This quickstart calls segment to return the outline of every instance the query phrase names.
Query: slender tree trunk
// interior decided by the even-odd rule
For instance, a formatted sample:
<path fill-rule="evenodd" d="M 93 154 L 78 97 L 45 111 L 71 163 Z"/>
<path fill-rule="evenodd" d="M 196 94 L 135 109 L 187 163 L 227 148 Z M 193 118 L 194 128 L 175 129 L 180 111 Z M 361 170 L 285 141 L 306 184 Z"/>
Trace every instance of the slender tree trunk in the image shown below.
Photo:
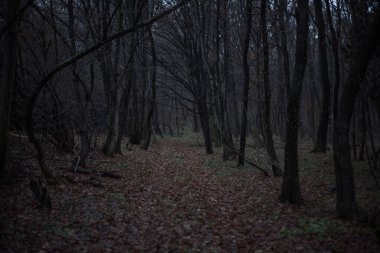
<path fill-rule="evenodd" d="M 108 132 L 107 139 L 104 147 L 103 148 L 103 153 L 108 156 L 112 156 L 119 151 L 117 149 L 117 144 L 118 136 L 120 131 L 119 126 L 120 128 L 121 113 L 122 115 L 121 108 L 123 104 L 122 101 L 123 92 L 122 91 L 118 89 L 115 93 L 112 100 L 113 100 L 112 106 L 110 112 L 111 116 L 110 121 L 110 128 Z"/>
<path fill-rule="evenodd" d="M 338 37 L 336 32 L 334 26 L 330 9 L 330 5 L 329 0 L 325 0 L 327 16 L 331 35 L 332 39 L 332 44 L 334 60 L 334 69 L 335 77 L 334 84 L 333 105 L 333 114 L 334 120 L 335 120 L 337 113 L 339 99 L 340 79 L 340 68 L 339 51 L 338 46 L 339 42 L 338 41 Z M 338 21 L 340 18 L 340 9 L 339 0 L 338 2 L 338 7 L 337 11 L 338 17 Z"/>
<path fill-rule="evenodd" d="M 281 39 L 281 51 L 283 58 L 284 75 L 285 79 L 285 85 L 287 97 L 289 95 L 290 83 L 290 71 L 289 56 L 288 49 L 286 32 L 285 21 L 285 15 L 287 4 L 287 0 L 279 0 L 278 10 L 279 16 L 279 24 Z"/>
<path fill-rule="evenodd" d="M 248 100 L 249 90 L 250 76 L 249 71 L 248 56 L 250 40 L 251 33 L 252 15 L 252 11 L 253 7 L 252 4 L 252 0 L 246 0 L 246 14 L 247 20 L 246 27 L 246 31 L 244 39 L 243 52 L 243 60 L 244 82 L 244 86 L 242 96 L 242 116 L 240 136 L 240 146 L 238 162 L 238 166 L 244 165 L 244 161 L 246 142 L 247 127 L 248 107 Z"/>
<path fill-rule="evenodd" d="M 196 108 L 196 104 L 194 103 L 192 108 L 193 124 L 193 132 L 196 133 L 199 131 L 198 122 L 198 117 Z"/>
<path fill-rule="evenodd" d="M 322 108 L 319 119 L 319 124 L 317 134 L 317 138 L 312 152 L 320 153 L 318 152 L 324 153 L 326 152 L 326 148 L 328 125 L 329 119 L 330 97 L 330 88 L 328 68 L 327 53 L 326 42 L 325 25 L 323 17 L 322 6 L 321 0 L 314 0 L 316 22 L 318 31 L 318 43 L 319 61 L 319 65 L 321 85 Z"/>
<path fill-rule="evenodd" d="M 147 150 L 149 146 L 151 138 L 152 129 L 151 128 L 151 120 L 155 109 L 156 97 L 156 83 L 155 85 L 156 77 L 156 64 L 157 60 L 155 47 L 153 35 L 151 29 L 149 32 L 149 40 L 151 48 L 152 60 L 150 75 L 151 93 L 151 98 L 150 98 L 147 110 L 147 115 L 145 120 L 143 141 L 141 147 L 142 149 Z"/>
<path fill-rule="evenodd" d="M 379 81 L 371 87 L 369 91 L 369 96 L 374 104 L 377 114 L 379 120 L 380 118 L 380 83 Z"/>
<path fill-rule="evenodd" d="M 103 148 L 103 152 L 105 155 L 112 156 L 116 153 L 121 153 L 121 148 L 119 144 L 119 138 L 121 138 L 120 134 L 122 133 L 121 126 L 121 121 L 126 108 L 123 108 L 125 96 L 125 89 L 127 89 L 125 84 L 118 85 L 118 80 L 117 80 L 119 64 L 119 59 L 121 51 L 121 44 L 120 39 L 116 41 L 115 51 L 113 55 L 113 63 L 109 55 L 103 55 L 107 60 L 109 65 L 108 68 L 112 71 L 107 75 L 111 75 L 110 90 L 110 100 L 108 105 L 110 108 L 110 124 L 105 144 Z M 120 10 L 118 13 L 118 30 L 122 30 L 123 18 L 123 14 Z M 109 3 L 105 6 L 107 15 L 109 11 Z M 112 52 L 112 47 L 111 45 L 109 51 Z"/>
<path fill-rule="evenodd" d="M 80 78 L 77 72 L 77 64 L 73 63 L 71 66 L 71 70 L 73 75 L 73 81 L 74 89 L 76 93 L 76 99 L 80 109 L 79 127 L 80 143 L 78 152 L 79 158 L 79 166 L 86 167 L 86 159 L 89 152 L 90 145 L 91 139 L 90 137 L 92 129 L 88 129 L 88 125 L 90 118 L 91 113 L 89 108 L 91 100 L 91 92 L 87 91 L 86 85 Z M 75 35 L 74 18 L 74 9 L 73 0 L 69 0 L 67 5 L 68 11 L 68 25 L 71 50 L 71 55 L 74 56 L 77 52 Z M 76 149 L 76 147 L 69 147 L 72 148 Z M 80 82 L 82 82 L 82 88 Z"/>
<path fill-rule="evenodd" d="M 228 11 L 228 7 L 227 9 L 228 1 L 226 0 L 223 3 L 224 25 L 224 85 L 224 89 L 225 93 L 223 99 L 221 107 L 224 112 L 223 118 L 224 126 L 224 130 L 222 134 L 224 139 L 223 152 L 223 160 L 231 160 L 236 158 L 236 151 L 234 145 L 230 124 L 229 108 L 228 98 L 230 97 L 230 93 L 231 89 L 230 87 L 234 85 L 231 81 L 230 70 L 230 39 L 229 32 Z M 236 101 L 236 97 L 232 98 Z"/>
<path fill-rule="evenodd" d="M 9 152 L 9 148 L 8 137 L 10 125 L 10 120 L 12 112 L 11 104 L 12 104 L 13 91 L 16 77 L 17 55 L 18 40 L 17 35 L 18 21 L 12 23 L 4 35 L 4 57 L 2 60 L 2 76 L 0 86 L 0 122 L 1 120 L 0 129 L 0 180 L 4 178 L 4 173 L 7 167 Z M 5 22 L 6 24 L 12 22 L 16 17 L 20 3 L 20 0 L 7 0 L 7 8 Z"/>
<path fill-rule="evenodd" d="M 231 101 L 230 105 L 233 116 L 233 134 L 236 137 L 238 137 L 240 133 L 240 122 L 239 118 L 238 101 L 238 96 L 236 90 L 236 84 L 234 80 L 231 80 L 230 85 L 229 87 L 231 96 L 230 97 Z M 232 69 L 230 73 L 234 73 Z M 233 67 L 232 63 L 231 65 L 231 69 Z"/>
<path fill-rule="evenodd" d="M 301 93 L 305 70 L 307 62 L 308 26 L 308 18 L 309 14 L 308 9 L 308 0 L 297 0 L 296 15 L 297 19 L 295 64 L 292 82 L 289 92 L 287 112 L 286 145 L 285 143 L 285 164 L 282 188 L 280 199 L 283 202 L 288 202 L 296 204 L 302 204 L 303 200 L 300 189 L 298 166 L 298 140 L 299 118 L 300 97 Z"/>
<path fill-rule="evenodd" d="M 262 113 L 264 130 L 264 134 L 266 143 L 266 150 L 271 162 L 273 174 L 275 176 L 282 176 L 282 171 L 280 167 L 274 147 L 274 145 L 270 120 L 271 120 L 271 90 L 269 80 L 269 54 L 267 34 L 266 21 L 266 10 L 267 0 L 261 0 L 261 9 L 260 7 L 261 17 L 260 21 L 261 23 L 261 36 L 263 52 L 263 70 L 262 75 L 264 98 L 263 100 L 264 104 L 264 109 Z"/>
<path fill-rule="evenodd" d="M 136 33 L 131 34 L 128 58 L 128 63 L 125 70 L 126 72 L 127 79 L 124 84 L 117 85 L 117 72 L 119 59 L 121 48 L 121 42 L 116 40 L 116 47 L 113 67 L 114 79 L 114 83 L 111 82 L 111 94 L 112 100 L 110 101 L 111 105 L 110 116 L 111 114 L 110 123 L 110 128 L 108 133 L 106 142 L 103 148 L 103 152 L 107 155 L 111 156 L 117 153 L 121 154 L 121 146 L 128 109 L 131 90 L 135 76 L 134 73 L 134 56 L 136 49 Z M 130 24 L 136 22 L 135 17 L 137 14 L 132 11 L 127 14 Z M 120 10 L 118 22 L 119 30 L 121 30 L 123 21 L 125 19 L 122 12 Z M 140 11 L 145 13 L 148 9 L 140 10 Z M 133 6 L 135 3 L 131 3 Z"/>
<path fill-rule="evenodd" d="M 369 98 L 371 99 L 375 107 L 375 111 L 377 112 L 378 119 L 380 119 L 380 84 L 379 80 L 369 89 L 368 94 Z"/>
<path fill-rule="evenodd" d="M 135 38 L 135 34 L 132 35 L 132 36 L 129 55 L 130 59 L 129 63 L 127 67 L 127 74 L 126 86 L 122 92 L 123 94 L 121 100 L 120 113 L 119 128 L 118 126 L 119 131 L 118 132 L 115 150 L 119 153 L 121 154 L 121 144 L 127 119 L 127 116 L 129 105 L 131 90 L 133 83 L 135 79 L 134 66 L 134 60 Z"/>
<path fill-rule="evenodd" d="M 154 129 L 156 134 L 159 135 L 160 135 L 161 138 L 163 138 L 163 136 L 160 126 L 160 122 L 159 117 L 158 110 L 157 106 L 155 106 L 154 115 Z"/>
<path fill-rule="evenodd" d="M 358 160 L 360 161 L 364 161 L 364 153 L 366 144 L 367 130 L 366 119 L 365 121 L 366 116 L 366 112 L 364 104 L 364 99 L 362 96 L 361 103 L 361 113 L 360 117 L 361 121 L 361 129 L 362 131 L 360 148 L 359 153 Z"/>
<path fill-rule="evenodd" d="M 371 146 L 372 153 L 372 157 L 374 158 L 376 154 L 376 150 L 375 145 L 373 132 L 371 116 L 370 111 L 369 105 L 368 98 L 365 98 L 365 109 L 367 113 L 367 117 L 368 133 Z M 368 156 L 368 153 L 367 154 Z"/>
<path fill-rule="evenodd" d="M 358 159 L 357 152 L 356 135 L 356 122 L 355 111 L 353 111 L 352 128 L 352 144 L 353 150 L 354 160 L 357 160 Z"/>
<path fill-rule="evenodd" d="M 380 33 L 377 31 L 380 26 L 380 12 L 378 12 L 372 24 L 370 24 L 367 32 L 359 45 L 351 62 L 348 76 L 344 86 L 342 86 L 342 94 L 337 113 L 337 117 L 334 123 L 334 134 L 333 138 L 334 156 L 334 164 L 336 177 L 337 193 L 337 199 L 336 206 L 338 217 L 346 219 L 352 219 L 357 215 L 358 210 L 355 193 L 355 188 L 349 142 L 350 123 L 354 107 L 360 84 L 365 76 L 366 70 L 376 48 L 380 41 Z"/>
<path fill-rule="evenodd" d="M 217 110 L 216 106 L 210 106 L 208 112 L 210 116 L 209 118 L 211 134 L 213 144 L 217 147 L 220 147 L 222 143 L 220 127 L 219 120 L 219 112 L 217 112 Z M 210 102 L 211 101 L 213 101 L 213 104 L 216 104 L 218 102 L 216 98 L 215 100 L 211 100 L 212 97 L 210 93 Z"/>
<path fill-rule="evenodd" d="M 228 14 L 227 9 L 228 0 L 224 0 L 221 7 L 221 2 L 222 1 L 218 0 L 217 4 L 216 27 L 216 37 L 215 39 L 216 43 L 215 47 L 216 51 L 216 61 L 215 63 L 216 81 L 214 89 L 216 101 L 216 106 L 215 106 L 218 119 L 219 128 L 222 145 L 222 156 L 223 160 L 231 160 L 235 159 L 235 149 L 233 144 L 232 135 L 229 127 L 227 102 L 226 99 L 228 95 L 228 89 L 230 80 L 229 69 L 230 58 L 229 51 L 228 17 L 227 19 Z M 223 34 L 223 54 L 220 52 L 220 39 L 219 34 Z M 224 29 L 220 30 L 220 16 L 221 10 L 224 17 L 223 27 Z M 224 57 L 223 61 L 219 58 L 223 55 Z M 224 79 L 222 82 L 222 72 Z M 222 69 L 224 71 L 219 71 Z"/>
<path fill-rule="evenodd" d="M 285 87 L 286 101 L 289 96 L 290 82 L 290 72 L 289 55 L 287 39 L 286 32 L 286 26 L 285 17 L 286 9 L 288 5 L 288 1 L 286 0 L 279 0 L 278 10 L 279 20 L 278 22 L 280 30 L 281 44 L 281 51 L 283 62 L 282 60 L 284 75 L 284 85 Z M 284 118 L 285 118 L 284 122 L 281 127 L 282 127 L 282 139 L 284 139 L 286 134 L 286 115 L 287 111 L 285 106 L 283 106 L 281 112 Z"/>
<path fill-rule="evenodd" d="M 212 154 L 213 152 L 212 145 L 211 132 L 209 120 L 209 111 L 207 107 L 207 105 L 205 101 L 205 98 L 201 98 L 199 102 L 198 103 L 198 112 L 199 110 L 201 124 L 206 147 L 206 153 L 208 154 Z"/>

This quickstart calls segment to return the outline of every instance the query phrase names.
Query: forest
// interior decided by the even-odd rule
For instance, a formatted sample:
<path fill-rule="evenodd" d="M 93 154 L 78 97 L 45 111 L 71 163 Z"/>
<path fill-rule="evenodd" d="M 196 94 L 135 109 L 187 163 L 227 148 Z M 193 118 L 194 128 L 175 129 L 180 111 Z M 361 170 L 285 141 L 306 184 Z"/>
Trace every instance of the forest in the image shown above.
<path fill-rule="evenodd" d="M 380 0 L 0 0 L 0 252 L 329 252 L 380 252 Z"/>

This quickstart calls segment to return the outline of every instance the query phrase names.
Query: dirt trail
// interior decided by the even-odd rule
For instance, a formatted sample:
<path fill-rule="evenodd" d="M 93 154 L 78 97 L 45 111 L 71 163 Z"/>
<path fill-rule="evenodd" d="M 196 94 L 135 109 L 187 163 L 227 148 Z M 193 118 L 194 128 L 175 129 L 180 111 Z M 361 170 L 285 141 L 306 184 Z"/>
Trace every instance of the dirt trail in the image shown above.
<path fill-rule="evenodd" d="M 62 171 L 57 176 L 61 177 L 60 184 L 49 187 L 53 200 L 53 209 L 50 214 L 40 210 L 27 188 L 27 182 L 18 184 L 26 192 L 6 199 L 6 190 L 0 194 L 6 204 L 1 209 L 1 227 L 3 231 L 0 246 L 20 252 L 28 248 L 33 252 L 95 252 L 286 252 L 376 252 L 378 246 L 373 232 L 369 229 L 339 221 L 334 218 L 334 196 L 317 195 L 316 191 L 318 183 L 304 179 L 304 184 L 309 184 L 305 194 L 306 204 L 302 207 L 281 204 L 278 200 L 281 179 L 263 176 L 251 169 L 227 168 L 218 167 L 217 158 L 204 156 L 202 149 L 177 140 L 161 140 L 151 146 L 150 151 L 143 151 L 137 148 L 113 159 L 99 156 L 100 161 L 107 159 L 113 162 L 101 164 L 102 169 L 111 170 L 121 175 L 122 179 L 100 178 L 103 187 L 92 187 L 85 183 L 89 180 L 100 180 L 83 175 L 75 175 Z"/>

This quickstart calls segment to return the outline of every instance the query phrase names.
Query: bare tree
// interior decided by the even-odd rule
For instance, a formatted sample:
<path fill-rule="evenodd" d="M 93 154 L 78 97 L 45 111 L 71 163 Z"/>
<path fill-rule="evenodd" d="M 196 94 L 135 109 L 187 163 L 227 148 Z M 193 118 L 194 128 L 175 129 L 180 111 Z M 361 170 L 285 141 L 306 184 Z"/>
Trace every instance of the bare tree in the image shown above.
<path fill-rule="evenodd" d="M 244 80 L 244 86 L 242 96 L 242 118 L 241 122 L 240 141 L 240 145 L 238 163 L 239 166 L 244 165 L 244 160 L 246 144 L 247 127 L 248 109 L 248 97 L 249 93 L 250 77 L 248 60 L 248 56 L 251 33 L 252 15 L 253 6 L 251 0 L 246 0 L 245 7 L 246 18 L 245 33 L 243 49 L 243 58 Z"/>
<path fill-rule="evenodd" d="M 156 69 L 157 59 L 155 46 L 153 34 L 151 30 L 149 32 L 149 40 L 151 49 L 152 59 L 151 65 L 150 67 L 151 69 L 149 79 L 150 86 L 151 92 L 151 97 L 148 102 L 148 106 L 147 113 L 144 124 L 143 137 L 143 142 L 141 146 L 142 149 L 146 150 L 148 149 L 151 138 L 152 131 L 151 126 L 151 122 L 153 114 L 155 109 L 156 97 Z"/>
<path fill-rule="evenodd" d="M 289 92 L 287 112 L 286 138 L 285 149 L 285 164 L 283 181 L 280 199 L 281 201 L 299 204 L 303 203 L 303 199 L 301 194 L 299 181 L 298 160 L 298 141 L 299 119 L 299 114 L 300 98 L 307 60 L 308 28 L 309 11 L 308 8 L 308 1 L 301 0 L 297 0 L 296 15 L 297 24 L 296 47 L 294 69 L 291 86 Z"/>
<path fill-rule="evenodd" d="M 336 177 L 337 191 L 337 198 L 336 207 L 339 218 L 353 219 L 358 213 L 358 207 L 356 202 L 354 178 L 353 175 L 353 168 L 351 158 L 349 141 L 350 123 L 357 95 L 364 77 L 366 73 L 367 67 L 371 59 L 374 55 L 374 52 L 380 41 L 380 33 L 377 32 L 380 25 L 380 12 L 378 12 L 369 26 L 360 43 L 351 61 L 350 67 L 347 79 L 342 87 L 342 93 L 337 113 L 337 117 L 334 123 L 334 135 L 333 139 L 334 153 L 334 164 Z"/>
<path fill-rule="evenodd" d="M 330 87 L 327 56 L 326 41 L 325 24 L 323 16 L 322 5 L 321 0 L 314 0 L 316 23 L 318 31 L 318 42 L 319 62 L 319 66 L 321 85 L 322 109 L 320 115 L 316 141 L 312 152 L 320 152 L 325 153 L 326 151 L 327 134 L 328 130 L 330 102 Z"/>
<path fill-rule="evenodd" d="M 13 91 L 15 83 L 16 77 L 17 52 L 18 42 L 18 20 L 14 21 L 15 17 L 17 20 L 17 15 L 20 4 L 20 0 L 6 0 L 7 8 L 7 12 L 5 20 L 6 24 L 10 24 L 4 35 L 4 46 L 0 49 L 3 50 L 2 69 L 2 74 L 0 86 L 0 119 L 2 123 L 0 125 L 0 179 L 3 179 L 5 170 L 7 166 L 9 149 L 8 148 L 8 134 L 10 126 L 10 121 L 12 110 L 11 106 L 12 104 Z"/>
<path fill-rule="evenodd" d="M 60 64 L 55 67 L 49 72 L 45 75 L 35 88 L 30 98 L 29 99 L 26 114 L 26 129 L 30 140 L 35 147 L 38 153 L 38 160 L 41 168 L 44 173 L 47 177 L 51 176 L 45 161 L 45 155 L 43 149 L 42 144 L 39 138 L 35 135 L 33 125 L 33 111 L 36 101 L 40 94 L 43 88 L 47 85 L 48 81 L 52 79 L 55 75 L 64 69 L 70 66 L 74 63 L 81 59 L 106 45 L 111 42 L 121 37 L 134 32 L 144 27 L 152 25 L 153 23 L 169 14 L 180 7 L 189 0 L 184 0 L 166 9 L 160 13 L 151 18 L 136 24 L 134 24 L 127 28 L 118 31 L 104 38 L 100 41 L 89 47 L 79 52 L 73 56 L 67 59 Z"/>
<path fill-rule="evenodd" d="M 261 39 L 263 54 L 262 80 L 264 96 L 263 100 L 264 108 L 263 113 L 262 111 L 263 123 L 265 140 L 267 153 L 270 159 L 271 163 L 272 169 L 274 176 L 282 176 L 282 171 L 280 167 L 274 147 L 273 136 L 272 138 L 271 117 L 271 89 L 269 81 L 269 54 L 267 32 L 267 25 L 266 18 L 267 0 L 262 0 L 261 3 L 260 13 L 261 31 Z"/>

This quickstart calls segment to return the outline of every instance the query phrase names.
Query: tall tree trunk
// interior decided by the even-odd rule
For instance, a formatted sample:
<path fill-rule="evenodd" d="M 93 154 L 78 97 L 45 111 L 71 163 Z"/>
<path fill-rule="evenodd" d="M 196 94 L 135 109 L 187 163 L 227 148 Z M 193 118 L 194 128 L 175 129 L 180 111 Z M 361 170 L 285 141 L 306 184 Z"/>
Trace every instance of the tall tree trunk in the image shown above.
<path fill-rule="evenodd" d="M 320 153 L 319 152 L 325 153 L 326 149 L 327 135 L 329 118 L 330 98 L 330 88 L 328 68 L 327 53 L 326 42 L 325 23 L 323 18 L 322 5 L 321 0 L 314 0 L 316 22 L 318 31 L 318 42 L 319 62 L 319 66 L 321 85 L 322 108 L 319 119 L 319 124 L 317 134 L 317 138 L 312 152 Z"/>
<path fill-rule="evenodd" d="M 247 19 L 245 37 L 244 36 L 243 55 L 243 60 L 244 82 L 244 86 L 242 96 L 242 116 L 240 136 L 240 145 L 238 162 L 238 166 L 244 165 L 244 161 L 246 142 L 247 127 L 248 109 L 248 101 L 249 89 L 250 77 L 248 60 L 248 56 L 250 40 L 251 33 L 252 15 L 252 11 L 253 7 L 252 4 L 252 0 L 246 0 L 246 15 Z"/>
<path fill-rule="evenodd" d="M 281 51 L 283 58 L 284 75 L 285 79 L 285 83 L 286 93 L 288 97 L 289 95 L 290 83 L 290 70 L 289 57 L 286 32 L 285 20 L 285 16 L 287 5 L 287 0 L 279 0 L 278 10 L 279 20 L 279 25 L 281 41 Z"/>
<path fill-rule="evenodd" d="M 121 144 L 123 136 L 125 121 L 126 114 L 128 109 L 130 92 L 134 76 L 133 73 L 133 63 L 136 43 L 135 40 L 136 35 L 132 33 L 129 47 L 129 51 L 126 70 L 127 78 L 126 82 L 119 85 L 117 84 L 118 80 L 117 81 L 118 64 L 120 55 L 121 47 L 121 40 L 116 41 L 116 47 L 113 68 L 112 72 L 114 77 L 111 83 L 111 99 L 112 97 L 110 108 L 110 128 L 108 133 L 106 142 L 103 148 L 104 154 L 111 156 L 117 153 L 121 154 Z M 125 19 L 122 11 L 119 11 L 118 26 L 118 30 L 121 30 L 124 19 Z M 129 17 L 130 23 L 134 23 L 134 13 L 128 13 Z"/>
<path fill-rule="evenodd" d="M 380 12 L 378 11 L 373 22 L 369 26 L 368 30 L 358 47 L 351 62 L 348 76 L 344 86 L 342 86 L 342 94 L 338 109 L 336 121 L 334 123 L 334 134 L 333 138 L 334 156 L 334 165 L 335 169 L 337 190 L 336 206 L 338 217 L 346 219 L 353 219 L 357 214 L 358 209 L 356 201 L 354 180 L 349 141 L 350 123 L 359 87 L 365 75 L 367 68 L 376 48 L 379 44 L 380 40 L 380 33 L 377 31 L 380 26 Z"/>
<path fill-rule="evenodd" d="M 123 107 L 124 103 L 124 99 L 126 99 L 125 95 L 125 91 L 127 88 L 122 85 L 116 88 L 116 80 L 114 80 L 111 98 L 110 111 L 109 110 L 110 116 L 110 123 L 106 141 L 103 149 L 103 153 L 108 156 L 112 156 L 116 153 L 121 153 L 121 150 L 119 148 L 118 141 L 120 137 L 121 129 L 120 130 L 122 116 L 125 112 L 125 107 Z"/>
<path fill-rule="evenodd" d="M 222 156 L 223 160 L 231 160 L 235 159 L 235 149 L 233 143 L 231 132 L 229 128 L 228 115 L 227 103 L 226 99 L 228 95 L 228 89 L 230 80 L 229 71 L 229 63 L 230 59 L 229 50 L 229 42 L 227 8 L 228 0 L 223 1 L 222 6 L 220 0 L 218 0 L 216 4 L 217 11 L 215 23 L 216 23 L 215 29 L 216 31 L 215 36 L 215 52 L 216 56 L 215 69 L 214 95 L 215 99 L 215 110 L 218 122 L 218 131 L 220 135 L 220 139 L 222 146 Z M 223 34 L 223 52 L 220 52 L 220 34 Z M 220 16 L 224 16 L 223 25 L 221 31 Z M 220 59 L 224 56 L 222 60 Z"/>
<path fill-rule="evenodd" d="M 285 92 L 286 96 L 286 102 L 289 96 L 290 82 L 291 82 L 290 77 L 290 70 L 289 55 L 287 39 L 287 34 L 286 25 L 287 25 L 285 16 L 287 7 L 288 5 L 287 0 L 279 0 L 278 10 L 279 20 L 279 24 L 281 43 L 281 49 L 283 69 L 284 79 Z M 285 118 L 283 125 L 280 127 L 283 127 L 283 130 L 281 131 L 282 135 L 282 139 L 284 140 L 286 135 L 286 120 L 287 116 L 286 115 L 287 111 L 285 106 L 283 106 L 282 109 L 281 113 L 282 113 L 284 118 Z"/>
<path fill-rule="evenodd" d="M 112 119 L 111 122 L 119 125 L 114 125 L 114 130 L 108 133 L 113 135 L 107 138 L 107 141 L 109 141 L 108 146 L 106 144 L 103 150 L 104 152 L 107 146 L 109 151 L 108 155 L 112 156 L 115 152 L 121 154 L 121 144 L 123 136 L 129 104 L 131 89 L 135 78 L 134 71 L 134 60 L 135 38 L 135 34 L 132 34 L 131 42 L 129 51 L 129 55 L 130 59 L 127 66 L 126 73 L 127 79 L 123 88 L 117 91 L 116 95 L 117 97 L 116 101 L 118 109 L 118 112 L 114 115 L 117 115 L 118 119 Z M 111 116 L 115 114 L 111 114 Z"/>
<path fill-rule="evenodd" d="M 13 22 L 4 35 L 4 56 L 2 60 L 2 76 L 0 86 L 0 122 L 1 120 L 0 129 L 0 180 L 3 179 L 5 170 L 7 166 L 9 153 L 9 148 L 8 137 L 10 125 L 10 121 L 12 110 L 11 106 L 16 76 L 17 56 L 18 41 L 17 36 L 18 21 L 14 22 L 17 14 L 20 3 L 20 0 L 7 0 L 7 8 L 5 22 L 6 24 Z"/>
<path fill-rule="evenodd" d="M 155 109 L 156 97 L 156 83 L 155 85 L 156 77 L 156 64 L 157 60 L 155 47 L 153 35 L 151 29 L 149 32 L 149 40 L 151 48 L 152 59 L 150 75 L 151 95 L 151 97 L 148 103 L 147 114 L 144 124 L 144 130 L 142 143 L 141 148 L 145 150 L 147 150 L 149 146 L 151 138 L 152 129 L 151 128 L 151 120 Z"/>
<path fill-rule="evenodd" d="M 305 70 L 307 62 L 308 27 L 308 18 L 309 14 L 308 5 L 308 0 L 297 0 L 296 15 L 297 24 L 295 63 L 292 83 L 289 92 L 287 112 L 286 142 L 285 147 L 285 164 L 283 181 L 280 199 L 283 202 L 288 202 L 296 204 L 302 204 L 303 200 L 300 189 L 298 165 L 298 140 L 299 118 L 300 97 L 301 93 Z"/>
<path fill-rule="evenodd" d="M 80 78 L 77 72 L 77 65 L 78 64 L 74 63 L 71 65 L 71 69 L 73 77 L 73 83 L 77 101 L 80 109 L 79 122 L 79 128 L 80 142 L 79 149 L 80 150 L 76 151 L 75 143 L 73 148 L 75 152 L 78 152 L 79 158 L 79 166 L 86 167 L 86 159 L 89 152 L 92 132 L 92 129 L 88 129 L 88 125 L 90 118 L 91 113 L 90 109 L 91 103 L 91 92 L 87 91 L 86 85 Z M 75 35 L 74 18 L 74 9 L 73 0 L 68 0 L 67 9 L 68 7 L 68 24 L 71 52 L 71 56 L 74 56 L 77 52 Z M 93 77 L 92 72 L 90 69 L 91 75 L 91 80 Z M 81 81 L 82 86 L 79 85 Z"/>
<path fill-rule="evenodd" d="M 223 148 L 223 160 L 231 160 L 236 158 L 236 151 L 235 149 L 230 126 L 229 113 L 228 99 L 230 96 L 231 86 L 235 85 L 231 82 L 230 71 L 230 65 L 231 67 L 230 60 L 231 60 L 230 55 L 230 35 L 228 13 L 228 0 L 224 0 L 223 3 L 223 8 L 224 23 L 223 27 L 224 33 L 224 38 L 223 42 L 224 48 L 224 89 L 225 93 L 223 99 L 222 108 L 225 113 L 223 119 L 225 125 L 224 130 L 222 134 L 225 141 Z M 232 98 L 237 102 L 236 101 L 236 97 Z"/>
<path fill-rule="evenodd" d="M 340 74 L 340 66 L 339 51 L 338 47 L 339 45 L 338 36 L 336 31 L 334 27 L 333 21 L 331 13 L 329 0 L 325 0 L 327 16 L 329 25 L 329 29 L 331 34 L 332 41 L 332 45 L 334 60 L 334 69 L 335 77 L 334 84 L 333 105 L 333 120 L 335 120 L 337 113 L 339 99 L 340 79 L 341 79 Z M 337 10 L 338 18 L 338 22 L 340 19 L 340 4 L 338 0 Z"/>
<path fill-rule="evenodd" d="M 264 101 L 264 109 L 262 113 L 264 130 L 264 134 L 266 143 L 266 147 L 267 153 L 270 159 L 274 176 L 282 176 L 282 171 L 280 167 L 274 147 L 271 125 L 270 121 L 271 119 L 271 90 L 269 80 L 269 54 L 266 23 L 266 18 L 267 0 L 261 0 L 260 16 L 261 30 L 261 35 L 263 54 L 263 69 L 262 76 L 264 96 L 263 103 Z"/>

